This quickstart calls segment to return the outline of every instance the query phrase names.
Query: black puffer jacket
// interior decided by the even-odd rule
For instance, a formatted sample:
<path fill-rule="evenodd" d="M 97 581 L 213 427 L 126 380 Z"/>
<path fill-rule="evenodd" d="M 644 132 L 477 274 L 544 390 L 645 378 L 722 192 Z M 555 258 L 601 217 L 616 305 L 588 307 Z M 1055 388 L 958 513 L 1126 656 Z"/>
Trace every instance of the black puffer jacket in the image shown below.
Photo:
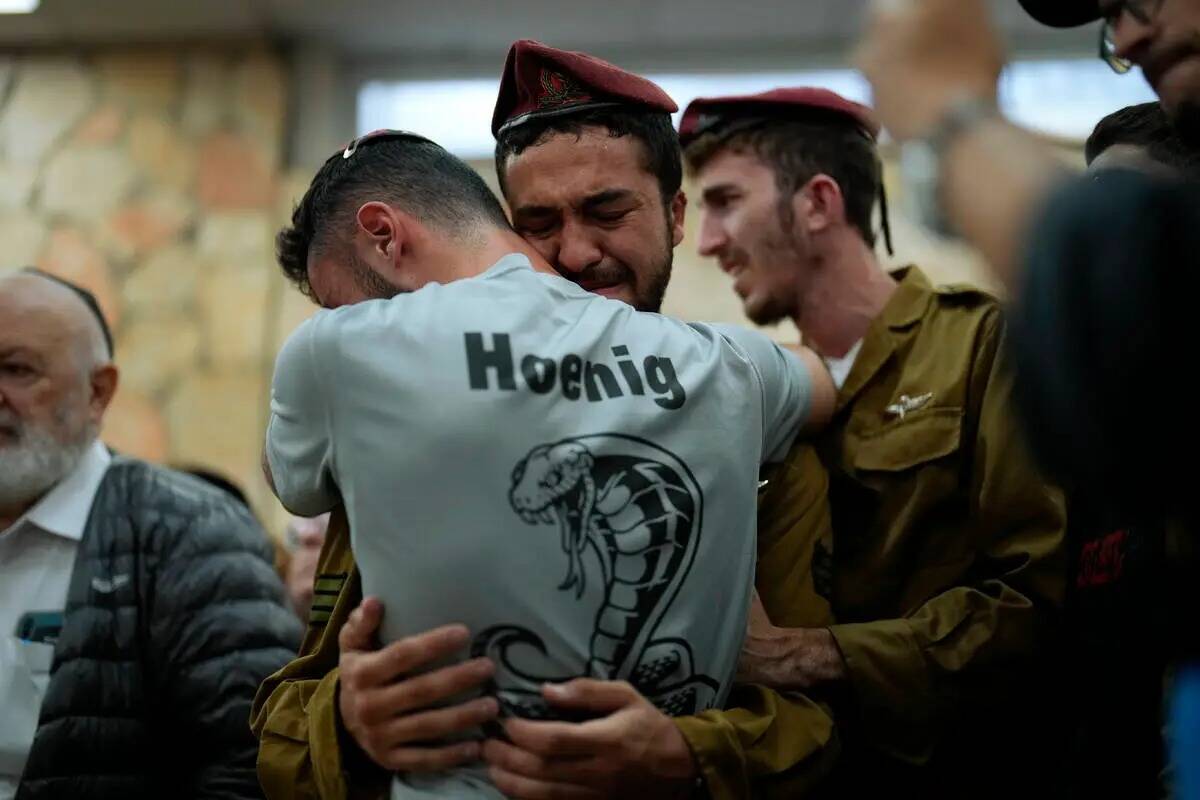
<path fill-rule="evenodd" d="M 119 457 L 113 461 L 97 493 L 74 566 L 64 620 L 38 729 L 18 794 L 18 800 L 89 800 L 93 798 L 261 798 L 255 770 L 256 744 L 248 725 L 251 703 L 260 682 L 294 657 L 301 625 L 287 607 L 265 534 L 244 507 L 222 492 L 187 476 Z"/>

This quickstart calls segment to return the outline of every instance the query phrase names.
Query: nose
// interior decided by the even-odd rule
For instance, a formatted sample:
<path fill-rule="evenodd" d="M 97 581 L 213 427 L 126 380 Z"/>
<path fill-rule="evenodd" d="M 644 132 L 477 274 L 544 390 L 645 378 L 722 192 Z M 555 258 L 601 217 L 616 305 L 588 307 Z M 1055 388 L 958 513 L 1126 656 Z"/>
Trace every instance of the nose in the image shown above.
<path fill-rule="evenodd" d="M 599 264 L 603 259 L 603 253 L 594 231 L 587 226 L 573 220 L 569 220 L 564 223 L 560 232 L 560 242 L 555 266 L 564 274 L 576 274 L 581 273 Z"/>
<path fill-rule="evenodd" d="M 1142 57 L 1148 49 L 1155 35 L 1156 25 L 1154 19 L 1147 23 L 1140 22 L 1133 14 L 1122 11 L 1112 26 L 1112 36 L 1115 56 L 1140 64 Z"/>
<path fill-rule="evenodd" d="M 700 234 L 698 246 L 698 251 L 701 256 L 708 257 L 718 256 L 728 243 L 728 237 L 721 222 L 712 214 L 706 211 L 701 216 Z"/>

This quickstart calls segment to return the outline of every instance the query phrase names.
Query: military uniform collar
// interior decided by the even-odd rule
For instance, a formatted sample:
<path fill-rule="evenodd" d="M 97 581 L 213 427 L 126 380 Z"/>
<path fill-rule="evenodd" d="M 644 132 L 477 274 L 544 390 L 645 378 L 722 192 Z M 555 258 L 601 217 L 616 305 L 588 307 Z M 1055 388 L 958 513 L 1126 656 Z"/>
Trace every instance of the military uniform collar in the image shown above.
<path fill-rule="evenodd" d="M 899 285 L 880 315 L 879 322 L 891 330 L 902 330 L 912 326 L 924 316 L 934 295 L 933 286 L 921 270 L 915 266 L 910 265 L 891 273 Z"/>
<path fill-rule="evenodd" d="M 838 410 L 845 408 L 891 358 L 900 339 L 925 316 L 934 295 L 933 287 L 924 274 L 915 266 L 909 266 L 893 273 L 899 285 L 879 316 L 870 326 L 863 340 L 862 348 L 838 396 Z"/>

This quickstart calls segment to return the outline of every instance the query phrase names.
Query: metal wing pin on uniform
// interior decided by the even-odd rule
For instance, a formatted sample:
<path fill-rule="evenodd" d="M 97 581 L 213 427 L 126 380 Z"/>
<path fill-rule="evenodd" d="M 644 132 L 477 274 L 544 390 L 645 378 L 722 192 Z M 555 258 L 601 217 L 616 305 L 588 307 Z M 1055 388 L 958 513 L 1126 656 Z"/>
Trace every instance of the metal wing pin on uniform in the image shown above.
<path fill-rule="evenodd" d="M 933 397 L 933 393 L 926 393 L 918 396 L 901 395 L 897 402 L 886 407 L 885 412 L 889 416 L 898 418 L 903 420 L 908 413 L 919 409 L 928 404 Z"/>

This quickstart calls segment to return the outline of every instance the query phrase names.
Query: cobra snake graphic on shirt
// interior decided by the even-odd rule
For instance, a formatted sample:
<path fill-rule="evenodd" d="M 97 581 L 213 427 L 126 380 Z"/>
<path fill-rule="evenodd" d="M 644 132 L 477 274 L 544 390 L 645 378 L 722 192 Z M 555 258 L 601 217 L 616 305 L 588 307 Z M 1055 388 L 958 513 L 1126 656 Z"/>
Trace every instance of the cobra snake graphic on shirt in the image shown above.
<path fill-rule="evenodd" d="M 627 681 L 669 715 L 688 715 L 714 705 L 719 685 L 710 677 L 695 673 L 690 645 L 679 638 L 655 638 L 656 629 L 673 602 L 694 561 L 701 531 L 702 493 L 687 467 L 676 456 L 646 441 L 618 434 L 604 434 L 568 439 L 535 447 L 514 469 L 509 497 L 513 510 L 529 525 L 556 526 L 568 568 L 559 590 L 572 591 L 579 601 L 590 580 L 602 580 L 603 600 L 595 616 L 587 661 L 579 675 L 538 676 L 515 664 L 510 648 L 524 644 L 526 657 L 532 652 L 546 656 L 545 642 L 533 631 L 517 625 L 498 625 L 481 632 L 473 641 L 472 656 L 489 655 L 499 667 L 492 688 L 506 713 L 529 718 L 558 718 L 541 698 L 540 685 L 580 676 Z M 599 574 L 590 574 L 585 555 L 590 547 L 600 564 Z"/>

